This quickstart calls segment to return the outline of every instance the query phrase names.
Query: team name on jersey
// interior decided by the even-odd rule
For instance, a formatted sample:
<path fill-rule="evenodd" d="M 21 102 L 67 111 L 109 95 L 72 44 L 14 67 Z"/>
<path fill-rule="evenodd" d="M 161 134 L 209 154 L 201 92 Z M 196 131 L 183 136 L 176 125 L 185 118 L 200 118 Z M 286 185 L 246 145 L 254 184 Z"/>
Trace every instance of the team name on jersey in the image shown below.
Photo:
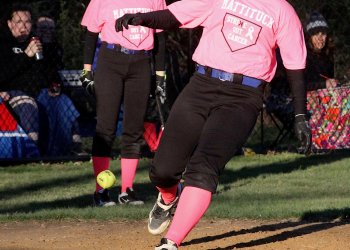
<path fill-rule="evenodd" d="M 247 17 L 254 20 L 259 23 L 267 27 L 272 28 L 273 22 L 274 24 L 274 19 L 262 11 L 252 8 L 246 5 L 234 0 L 223 0 L 223 5 L 222 3 L 221 9 L 226 9 L 238 14 L 238 15 Z"/>
<path fill-rule="evenodd" d="M 145 13 L 150 12 L 154 9 L 146 8 L 125 8 L 121 9 L 113 10 L 113 15 L 115 19 L 119 19 L 117 18 L 121 17 L 126 14 Z"/>

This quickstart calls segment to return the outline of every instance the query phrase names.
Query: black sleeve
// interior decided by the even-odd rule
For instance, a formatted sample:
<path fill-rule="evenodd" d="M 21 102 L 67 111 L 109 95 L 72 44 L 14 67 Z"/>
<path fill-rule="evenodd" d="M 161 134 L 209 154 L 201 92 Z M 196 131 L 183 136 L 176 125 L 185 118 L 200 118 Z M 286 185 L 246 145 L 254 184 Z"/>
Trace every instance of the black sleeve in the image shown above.
<path fill-rule="evenodd" d="M 155 29 L 160 29 L 167 30 L 177 28 L 181 26 L 181 24 L 171 12 L 167 9 L 168 10 L 163 10 L 145 13 L 141 13 L 137 15 L 142 19 L 142 26 L 144 26 Z"/>
<path fill-rule="evenodd" d="M 304 70 L 303 69 L 297 70 L 292 70 L 286 69 L 287 76 L 289 84 L 291 91 L 295 113 L 295 115 L 302 114 L 306 114 L 306 88 L 305 83 Z"/>
<path fill-rule="evenodd" d="M 92 65 L 93 63 L 96 47 L 97 42 L 99 33 L 97 33 L 91 32 L 87 30 L 86 32 L 85 41 L 84 52 L 84 56 L 83 63 L 86 64 L 90 64 Z"/>
<path fill-rule="evenodd" d="M 155 70 L 158 71 L 165 71 L 165 55 L 166 45 L 165 32 L 158 32 L 160 33 L 155 33 L 155 38 L 154 36 L 155 42 L 154 40 L 155 47 L 154 45 L 155 64 Z"/>
<path fill-rule="evenodd" d="M 24 69 L 28 69 L 32 64 L 34 61 L 34 57 L 29 57 L 24 53 L 14 53 L 12 50 L 11 44 L 5 43 L 1 43 L 2 42 L 1 40 L 0 43 L 1 45 L 0 48 L 0 90 L 4 90 L 8 89 L 8 84 L 10 84 L 11 80 L 12 79 L 21 74 L 21 73 Z"/>

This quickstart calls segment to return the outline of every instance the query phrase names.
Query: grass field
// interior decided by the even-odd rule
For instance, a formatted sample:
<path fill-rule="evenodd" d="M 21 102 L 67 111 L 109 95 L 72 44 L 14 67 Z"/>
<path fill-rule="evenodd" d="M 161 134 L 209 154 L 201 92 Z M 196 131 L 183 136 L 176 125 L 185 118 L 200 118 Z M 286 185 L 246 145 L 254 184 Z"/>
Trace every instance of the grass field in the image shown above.
<path fill-rule="evenodd" d="M 326 155 L 317 155 L 306 157 L 302 155 L 290 153 L 284 153 L 272 155 L 260 154 L 249 156 L 237 156 L 228 163 L 225 171 L 221 177 L 218 191 L 213 197 L 213 201 L 205 216 L 206 218 L 249 219 L 284 219 L 293 218 L 318 220 L 340 218 L 347 218 L 350 214 L 350 151 L 336 151 Z M 118 206 L 98 209 L 92 207 L 92 194 L 94 190 L 94 180 L 90 162 L 69 162 L 58 164 L 30 164 L 0 167 L 0 221 L 5 222 L 23 220 L 40 220 L 85 219 L 106 220 L 120 218 L 134 220 L 143 219 L 147 217 L 156 197 L 156 190 L 149 181 L 148 174 L 151 159 L 143 158 L 140 163 L 134 187 L 140 197 L 146 201 L 145 206 L 133 207 Z M 120 169 L 119 159 L 114 159 L 111 165 L 111 169 L 118 177 Z M 112 198 L 116 199 L 120 187 L 114 187 L 112 191 Z"/>

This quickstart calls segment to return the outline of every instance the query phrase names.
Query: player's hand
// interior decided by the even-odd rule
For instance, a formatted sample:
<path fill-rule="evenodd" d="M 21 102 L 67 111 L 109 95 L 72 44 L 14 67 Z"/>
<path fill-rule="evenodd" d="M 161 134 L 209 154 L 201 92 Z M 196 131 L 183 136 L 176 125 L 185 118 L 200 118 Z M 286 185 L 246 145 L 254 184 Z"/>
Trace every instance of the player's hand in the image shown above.
<path fill-rule="evenodd" d="M 337 86 L 339 83 L 340 82 L 336 79 L 327 79 L 326 82 L 326 88 L 333 88 L 337 87 Z"/>
<path fill-rule="evenodd" d="M 128 25 L 133 25 L 137 26 L 142 24 L 143 22 L 143 20 L 141 18 L 139 13 L 135 13 L 137 14 L 126 14 L 123 16 L 117 19 L 115 25 L 115 30 L 118 32 L 123 30 L 123 26 L 126 29 L 128 29 Z"/>
<path fill-rule="evenodd" d="M 8 92 L 0 92 L 0 98 L 4 101 L 8 101 L 10 98 L 10 96 Z"/>
<path fill-rule="evenodd" d="M 92 71 L 86 70 L 82 70 L 80 77 L 80 80 L 84 89 L 85 89 L 88 94 L 94 96 L 95 93 L 94 84 Z"/>
<path fill-rule="evenodd" d="M 155 95 L 160 97 L 162 104 L 164 104 L 166 97 L 166 91 L 165 80 L 165 76 L 162 76 L 156 75 L 156 84 Z"/>
<path fill-rule="evenodd" d="M 305 115 L 297 115 L 295 118 L 295 122 L 294 127 L 295 133 L 300 143 L 300 147 L 299 147 L 297 152 L 302 153 L 307 155 L 311 153 L 311 149 L 312 137 L 311 131 L 307 121 L 305 118 Z"/>
<path fill-rule="evenodd" d="M 37 38 L 35 37 L 31 39 L 27 47 L 24 51 L 27 56 L 30 57 L 34 57 L 35 54 L 43 51 L 43 47 L 41 41 Z"/>

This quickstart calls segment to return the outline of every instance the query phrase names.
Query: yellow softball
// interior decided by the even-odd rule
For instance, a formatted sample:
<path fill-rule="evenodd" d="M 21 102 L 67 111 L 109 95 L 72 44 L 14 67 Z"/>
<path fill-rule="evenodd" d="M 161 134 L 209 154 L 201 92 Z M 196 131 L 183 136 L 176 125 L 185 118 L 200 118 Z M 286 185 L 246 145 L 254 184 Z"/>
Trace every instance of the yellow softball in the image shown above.
<path fill-rule="evenodd" d="M 109 170 L 105 170 L 101 172 L 97 175 L 97 183 L 104 189 L 108 189 L 116 185 L 117 180 L 116 179 L 115 175 Z"/>

